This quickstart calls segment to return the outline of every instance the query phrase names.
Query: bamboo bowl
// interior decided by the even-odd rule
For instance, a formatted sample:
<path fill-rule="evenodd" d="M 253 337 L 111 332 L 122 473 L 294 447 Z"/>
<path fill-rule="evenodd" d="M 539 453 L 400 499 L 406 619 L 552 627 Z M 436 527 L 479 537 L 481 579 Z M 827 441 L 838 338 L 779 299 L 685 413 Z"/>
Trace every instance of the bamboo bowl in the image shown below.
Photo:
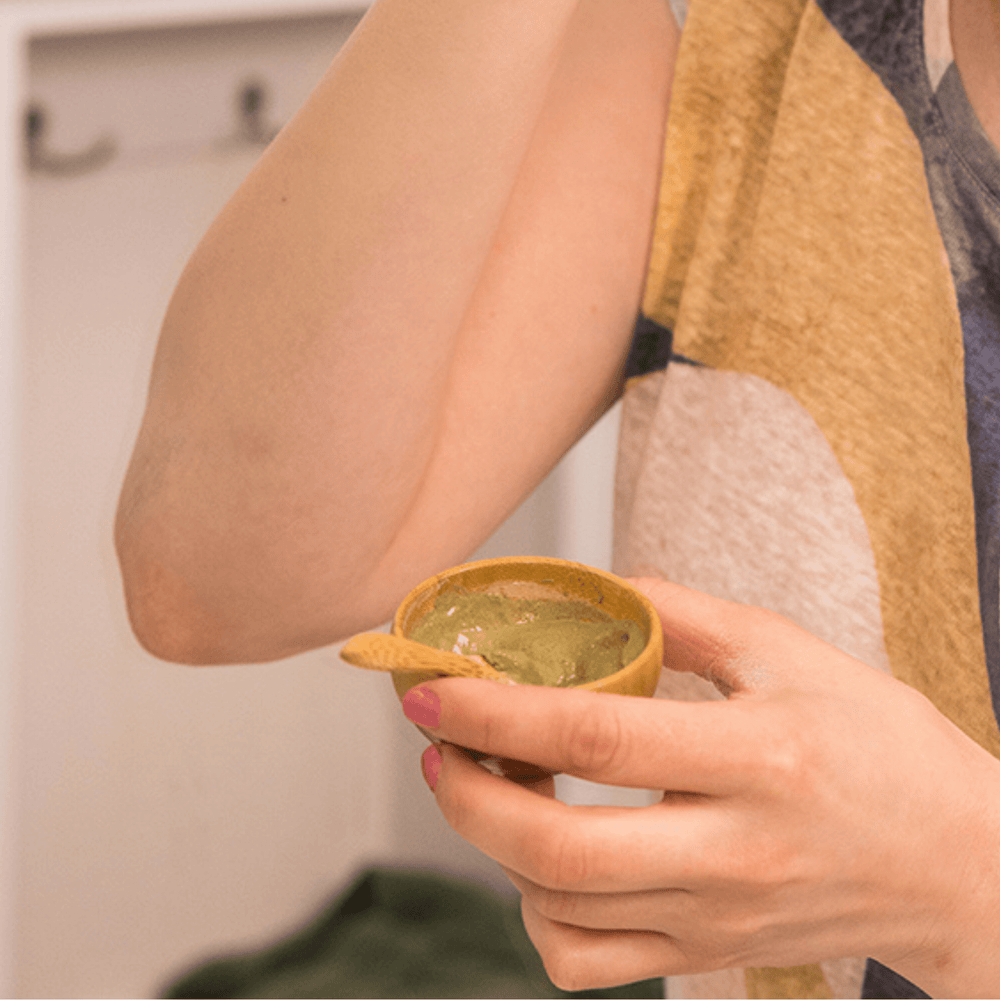
<path fill-rule="evenodd" d="M 579 685 L 580 689 L 635 696 L 651 696 L 655 691 L 662 667 L 663 645 L 662 631 L 655 608 L 644 595 L 613 574 L 566 560 L 538 557 L 504 557 L 468 563 L 447 570 L 422 582 L 401 602 L 390 629 L 394 635 L 407 638 L 424 615 L 430 611 L 441 594 L 458 589 L 515 597 L 583 600 L 592 603 L 614 617 L 636 621 L 646 633 L 645 647 L 635 659 L 618 671 L 598 680 Z M 435 673 L 392 671 L 393 684 L 400 699 L 412 686 L 437 677 Z"/>

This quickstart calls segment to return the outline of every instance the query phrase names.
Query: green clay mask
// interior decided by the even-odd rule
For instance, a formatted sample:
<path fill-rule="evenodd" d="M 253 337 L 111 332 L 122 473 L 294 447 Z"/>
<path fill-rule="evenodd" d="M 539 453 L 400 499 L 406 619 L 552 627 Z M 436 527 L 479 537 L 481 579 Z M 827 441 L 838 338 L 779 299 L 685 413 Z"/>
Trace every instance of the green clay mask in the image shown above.
<path fill-rule="evenodd" d="M 467 655 L 478 655 L 517 683 L 565 687 L 586 683 L 611 675 L 637 657 L 645 645 L 645 631 L 634 621 L 615 619 L 593 604 L 573 599 L 529 599 L 463 591 L 450 591 L 439 596 L 432 611 L 424 616 L 408 637 L 430 646 Z"/>

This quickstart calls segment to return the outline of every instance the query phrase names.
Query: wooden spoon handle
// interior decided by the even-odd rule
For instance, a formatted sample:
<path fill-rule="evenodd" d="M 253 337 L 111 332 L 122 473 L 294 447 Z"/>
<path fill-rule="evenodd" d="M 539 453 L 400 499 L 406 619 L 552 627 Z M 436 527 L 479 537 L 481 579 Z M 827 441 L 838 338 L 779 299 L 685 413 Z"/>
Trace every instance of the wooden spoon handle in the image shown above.
<path fill-rule="evenodd" d="M 350 664 L 367 669 L 390 671 L 435 672 L 456 676 L 483 678 L 510 683 L 508 678 L 479 658 L 468 657 L 448 651 L 439 650 L 411 640 L 383 633 L 362 633 L 352 638 L 341 648 L 340 657 Z"/>

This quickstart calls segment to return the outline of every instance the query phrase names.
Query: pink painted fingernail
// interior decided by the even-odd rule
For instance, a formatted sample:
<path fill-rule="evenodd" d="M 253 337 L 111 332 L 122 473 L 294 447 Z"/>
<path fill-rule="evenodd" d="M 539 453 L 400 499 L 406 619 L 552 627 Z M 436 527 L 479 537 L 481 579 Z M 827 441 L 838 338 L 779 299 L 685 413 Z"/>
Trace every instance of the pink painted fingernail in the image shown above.
<path fill-rule="evenodd" d="M 418 725 L 433 729 L 437 728 L 440 722 L 440 700 L 436 693 L 421 686 L 417 686 L 408 690 L 403 699 L 402 704 L 404 715 L 411 721 Z"/>
<path fill-rule="evenodd" d="M 435 791 L 438 780 L 442 763 L 442 758 L 439 750 L 436 745 L 431 744 L 423 753 L 421 759 L 421 765 L 424 778 L 431 791 Z"/>

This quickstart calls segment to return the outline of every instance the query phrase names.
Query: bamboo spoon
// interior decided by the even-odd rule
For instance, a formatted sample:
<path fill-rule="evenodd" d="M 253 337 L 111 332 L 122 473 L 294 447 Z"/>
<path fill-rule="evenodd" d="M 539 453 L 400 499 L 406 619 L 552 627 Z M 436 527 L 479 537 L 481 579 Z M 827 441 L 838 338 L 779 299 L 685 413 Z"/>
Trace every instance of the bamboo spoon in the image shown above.
<path fill-rule="evenodd" d="M 508 676 L 496 670 L 480 657 L 462 655 L 449 651 L 440 650 L 412 640 L 389 634 L 377 633 L 362 633 L 351 638 L 341 649 L 340 657 L 350 664 L 367 669 L 388 671 L 427 672 L 465 677 L 484 678 L 508 684 L 513 683 Z"/>

